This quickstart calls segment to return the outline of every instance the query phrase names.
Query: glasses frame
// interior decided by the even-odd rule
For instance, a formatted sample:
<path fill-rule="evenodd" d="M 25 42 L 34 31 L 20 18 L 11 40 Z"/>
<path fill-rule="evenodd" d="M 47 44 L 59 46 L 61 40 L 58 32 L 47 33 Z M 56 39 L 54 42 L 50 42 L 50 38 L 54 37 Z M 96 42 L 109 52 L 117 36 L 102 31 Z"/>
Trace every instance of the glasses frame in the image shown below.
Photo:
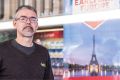
<path fill-rule="evenodd" d="M 28 20 L 28 18 L 30 22 L 33 23 L 37 23 L 38 19 L 39 18 L 33 17 L 22 16 L 18 18 L 15 18 L 16 22 L 18 20 L 23 23 L 26 23 Z"/>

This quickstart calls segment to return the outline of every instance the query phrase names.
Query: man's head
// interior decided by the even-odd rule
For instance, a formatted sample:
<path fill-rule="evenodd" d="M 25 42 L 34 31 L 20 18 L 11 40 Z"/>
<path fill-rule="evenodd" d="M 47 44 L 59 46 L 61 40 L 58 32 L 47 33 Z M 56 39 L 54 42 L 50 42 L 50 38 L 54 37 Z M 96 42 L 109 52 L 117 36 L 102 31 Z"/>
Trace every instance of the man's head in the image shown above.
<path fill-rule="evenodd" d="M 32 7 L 27 5 L 25 5 L 18 7 L 18 9 L 16 11 L 16 13 L 23 8 L 27 8 L 27 9 L 31 10 L 36 13 L 37 16 L 37 12 L 36 9 Z"/>
<path fill-rule="evenodd" d="M 38 27 L 38 22 L 36 21 L 38 21 L 37 17 L 37 13 L 35 9 L 34 8 L 30 6 L 27 6 L 23 5 L 25 6 L 20 6 L 16 11 L 15 17 L 13 21 L 13 26 L 16 28 L 17 32 L 17 37 L 21 36 L 26 37 L 33 37 L 33 36 L 36 31 Z"/>

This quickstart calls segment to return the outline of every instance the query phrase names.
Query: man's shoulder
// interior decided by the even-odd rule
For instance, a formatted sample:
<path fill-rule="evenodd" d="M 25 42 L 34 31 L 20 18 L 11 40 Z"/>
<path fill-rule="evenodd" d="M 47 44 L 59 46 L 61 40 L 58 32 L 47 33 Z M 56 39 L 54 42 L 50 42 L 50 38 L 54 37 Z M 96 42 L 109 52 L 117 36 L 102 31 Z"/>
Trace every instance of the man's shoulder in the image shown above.
<path fill-rule="evenodd" d="M 34 43 L 36 47 L 44 50 L 47 50 L 47 48 L 42 45 L 41 45 Z"/>
<path fill-rule="evenodd" d="M 11 44 L 11 40 L 6 41 L 0 43 L 0 48 L 3 47 L 7 46 Z"/>
<path fill-rule="evenodd" d="M 50 57 L 48 49 L 42 45 L 36 44 L 35 42 L 36 51 L 41 53 L 39 54 L 42 55 L 44 58 L 45 56 L 47 60 L 49 57 Z"/>

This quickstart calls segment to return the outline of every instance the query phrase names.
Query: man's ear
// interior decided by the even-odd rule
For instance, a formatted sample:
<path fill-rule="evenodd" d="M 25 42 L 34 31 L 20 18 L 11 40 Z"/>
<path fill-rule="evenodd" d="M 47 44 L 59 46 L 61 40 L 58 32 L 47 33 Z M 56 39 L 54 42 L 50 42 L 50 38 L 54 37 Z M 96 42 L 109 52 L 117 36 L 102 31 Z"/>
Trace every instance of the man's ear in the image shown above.
<path fill-rule="evenodd" d="M 38 24 L 37 26 L 37 30 L 39 28 Z"/>
<path fill-rule="evenodd" d="M 36 31 L 39 27 L 37 22 Z"/>
<path fill-rule="evenodd" d="M 16 22 L 17 21 L 13 20 L 13 27 L 16 28 Z"/>

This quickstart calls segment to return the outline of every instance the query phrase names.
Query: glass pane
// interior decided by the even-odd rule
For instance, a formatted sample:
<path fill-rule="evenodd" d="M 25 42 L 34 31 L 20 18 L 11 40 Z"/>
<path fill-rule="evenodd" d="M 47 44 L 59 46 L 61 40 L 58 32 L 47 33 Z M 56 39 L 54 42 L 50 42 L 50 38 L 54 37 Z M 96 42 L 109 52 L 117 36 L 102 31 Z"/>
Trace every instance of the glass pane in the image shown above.
<path fill-rule="evenodd" d="M 2 19 L 4 14 L 4 0 L 0 0 L 0 19 Z"/>

